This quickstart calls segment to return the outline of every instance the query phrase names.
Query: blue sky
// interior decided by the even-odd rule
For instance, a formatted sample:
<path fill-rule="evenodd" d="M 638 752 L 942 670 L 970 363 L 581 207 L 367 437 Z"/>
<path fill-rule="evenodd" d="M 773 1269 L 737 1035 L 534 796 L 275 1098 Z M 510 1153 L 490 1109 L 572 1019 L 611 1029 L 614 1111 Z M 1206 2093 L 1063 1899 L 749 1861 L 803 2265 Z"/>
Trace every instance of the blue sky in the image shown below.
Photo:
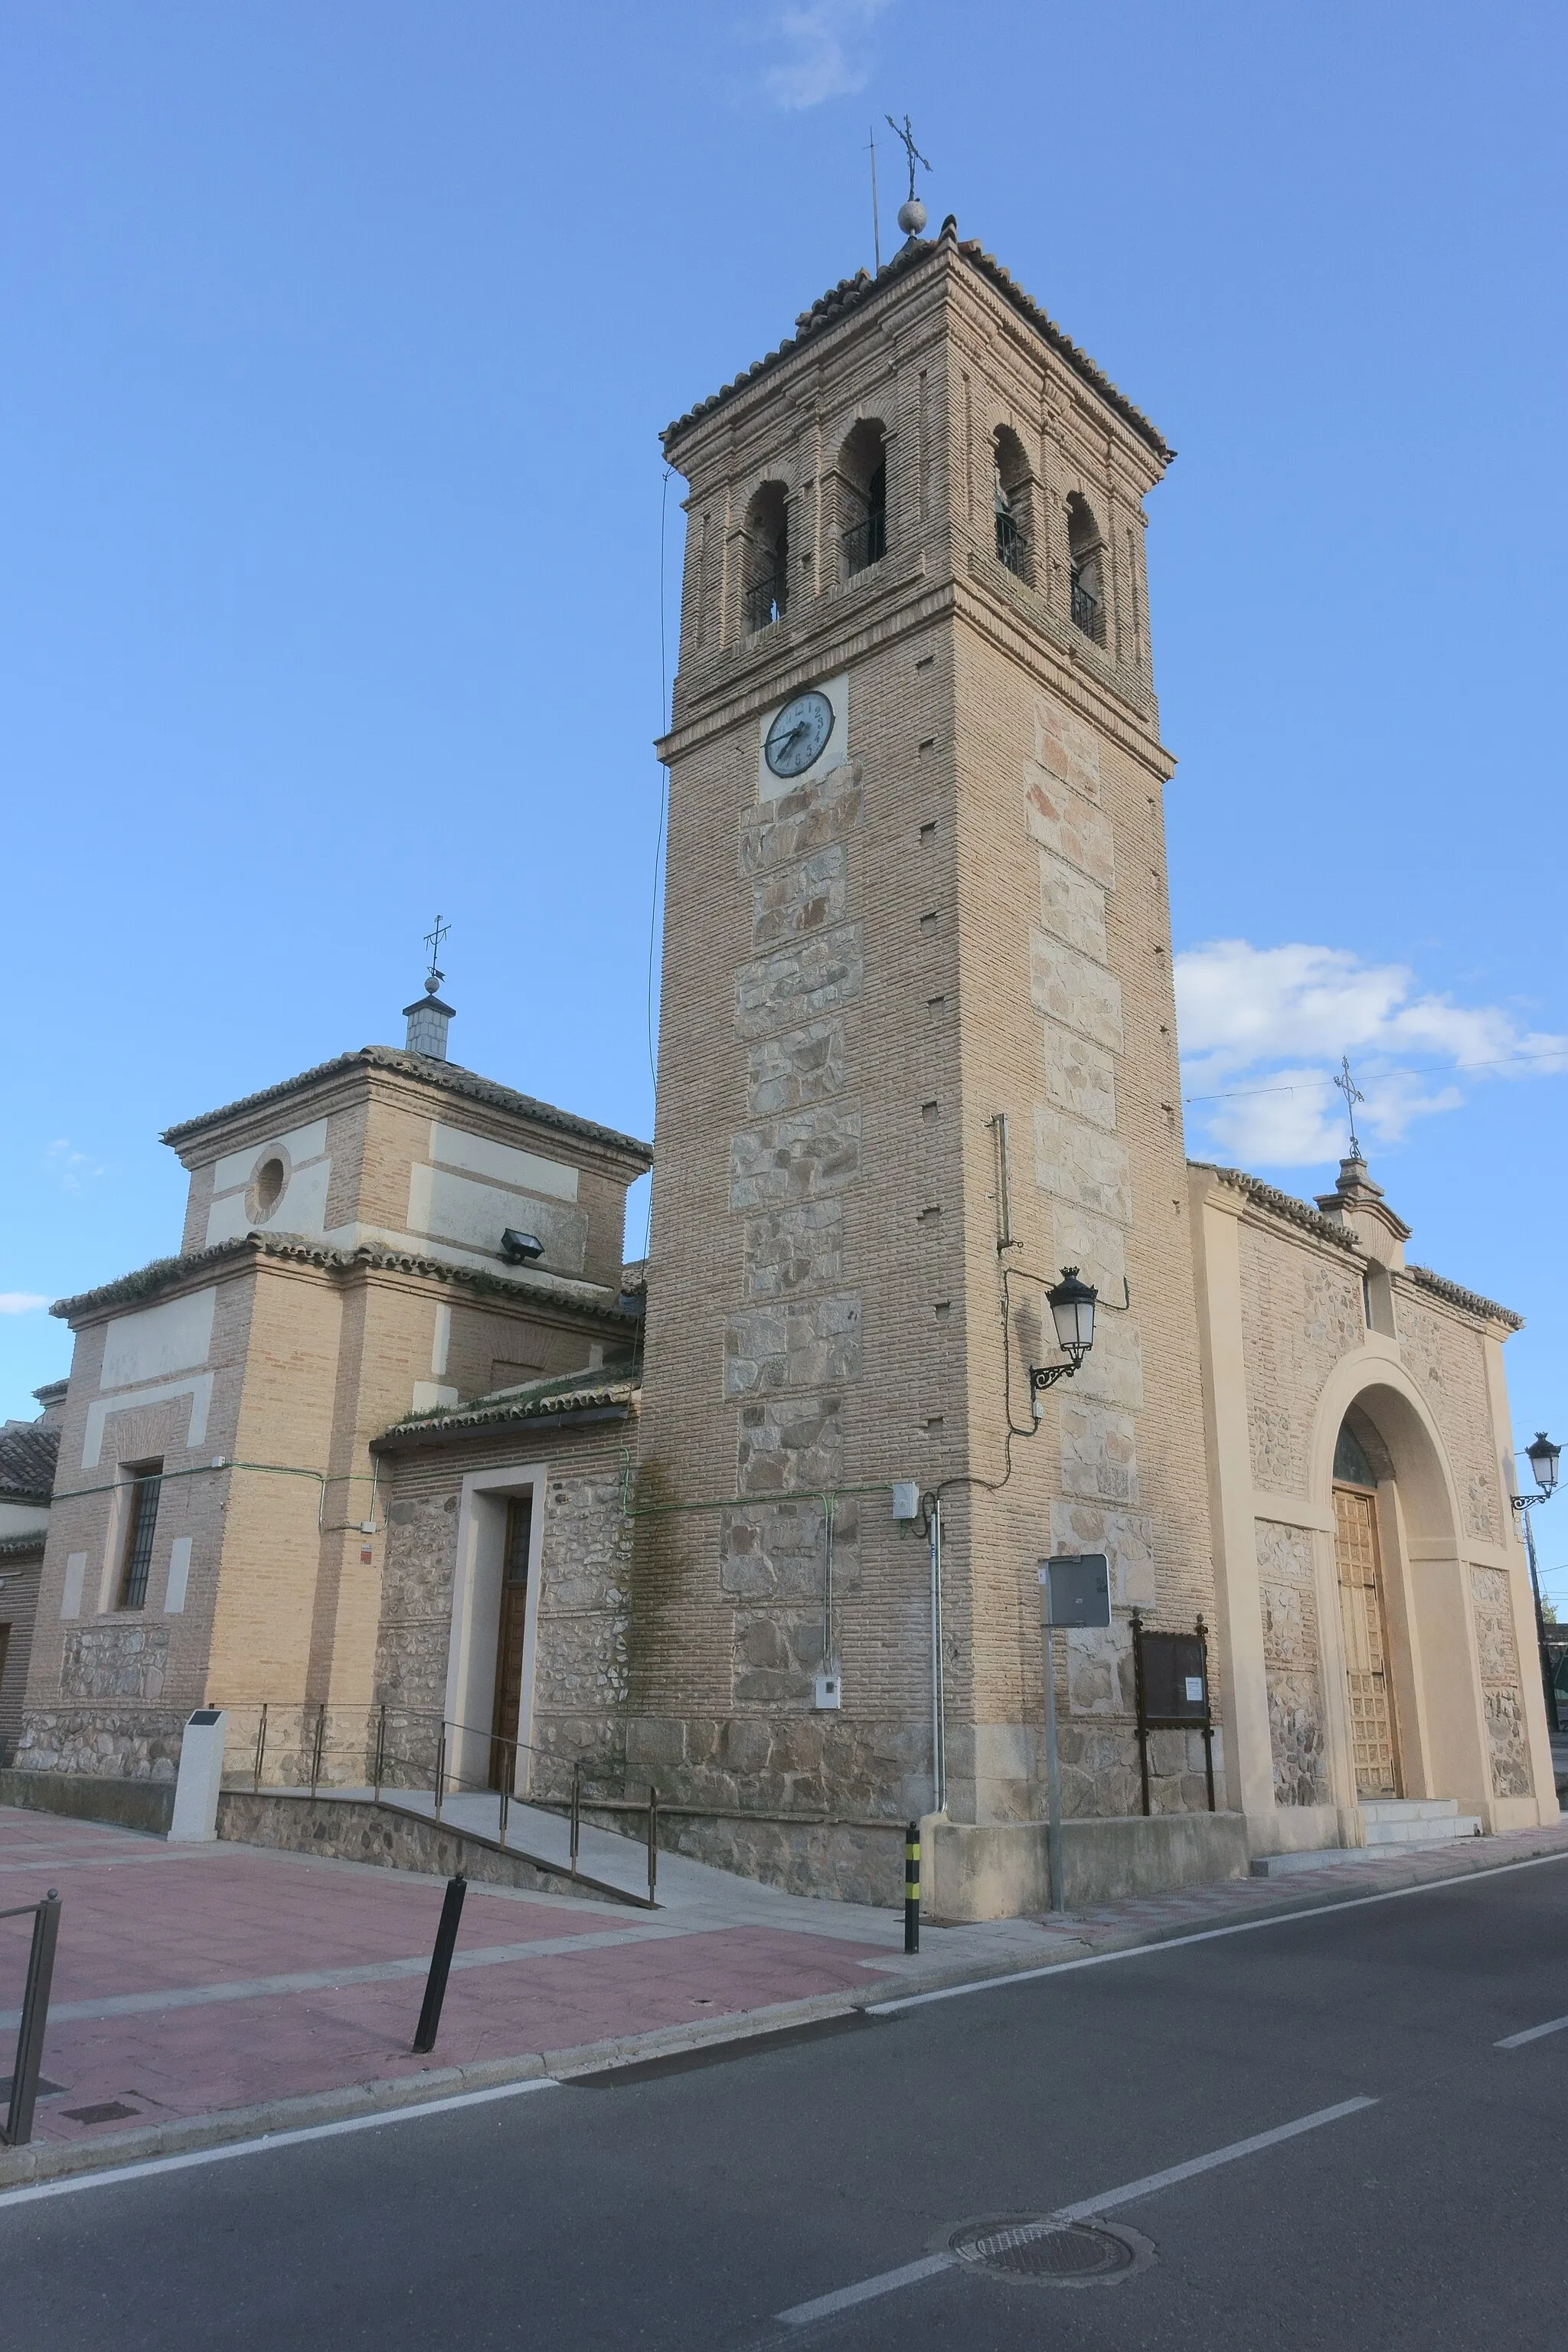
<path fill-rule="evenodd" d="M 0 727 L 11 1043 L 0 1171 L 0 1410 L 66 1368 L 69 1336 L 30 1301 L 89 1286 L 175 1244 L 184 1179 L 158 1129 L 366 1040 L 396 1040 L 438 907 L 459 1059 L 610 1122 L 648 1133 L 647 951 L 659 793 L 661 425 L 777 341 L 806 301 L 870 257 L 867 127 L 907 108 L 935 169 L 921 194 L 985 243 L 1157 422 L 1181 455 L 1151 506 L 1152 612 L 1166 739 L 1182 763 L 1168 798 L 1192 1148 L 1310 1194 L 1331 1182 L 1341 1135 L 1328 1075 L 1348 1050 L 1367 1096 L 1363 1139 L 1421 1259 L 1529 1317 L 1509 1352 L 1518 1432 L 1568 1429 L 1568 1283 L 1557 1241 L 1568 1097 L 1568 1002 L 1560 942 L 1564 353 L 1561 107 L 1568 16 L 1548 5 L 1027 5 L 855 0 L 552 10 L 500 0 L 19 5 L 0 0 L 0 168 L 8 414 L 0 449 Z M 679 503 L 664 514 L 664 577 L 678 579 Z M 885 246 L 899 190 L 882 148 Z"/>

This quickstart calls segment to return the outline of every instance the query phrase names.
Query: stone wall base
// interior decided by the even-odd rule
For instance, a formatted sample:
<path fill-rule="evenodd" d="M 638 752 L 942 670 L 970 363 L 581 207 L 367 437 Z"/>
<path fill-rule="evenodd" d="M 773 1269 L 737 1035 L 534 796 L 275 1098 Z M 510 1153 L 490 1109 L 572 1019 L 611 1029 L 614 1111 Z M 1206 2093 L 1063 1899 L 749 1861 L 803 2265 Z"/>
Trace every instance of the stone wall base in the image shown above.
<path fill-rule="evenodd" d="M 659 1845 L 712 1866 L 802 1895 L 886 1907 L 902 1906 L 905 1823 L 890 1821 L 885 1828 L 849 1824 L 772 1822 L 702 1816 L 661 1815 Z"/>
<path fill-rule="evenodd" d="M 451 1826 L 367 1801 L 311 1799 L 309 1794 L 227 1790 L 218 1797 L 218 1839 L 283 1851 L 305 1853 L 446 1877 L 461 1871 L 473 1881 L 580 1896 L 584 1900 L 620 1903 L 630 1900 L 615 1890 L 537 1864 Z"/>
<path fill-rule="evenodd" d="M 172 1823 L 175 1789 L 174 1778 L 160 1781 L 13 1767 L 0 1770 L 0 1804 L 44 1811 L 164 1836 Z"/>
<path fill-rule="evenodd" d="M 1072 1909 L 1194 1885 L 1243 1878 L 1249 1874 L 1247 1824 L 1240 1813 L 1194 1813 L 1124 1818 L 1071 1818 L 1064 1822 L 1063 1865 L 1065 1905 Z M 963 1824 L 932 1814 L 922 1820 L 922 1891 L 928 1914 L 936 1922 L 968 1922 L 1043 1913 L 1049 1907 L 1048 1832 L 1045 1822 Z"/>
<path fill-rule="evenodd" d="M 1363 1842 L 1359 1809 L 1326 1804 L 1293 1806 L 1277 1805 L 1274 1810 L 1247 1816 L 1250 1849 L 1254 1854 L 1268 1855 L 1358 1845 Z"/>

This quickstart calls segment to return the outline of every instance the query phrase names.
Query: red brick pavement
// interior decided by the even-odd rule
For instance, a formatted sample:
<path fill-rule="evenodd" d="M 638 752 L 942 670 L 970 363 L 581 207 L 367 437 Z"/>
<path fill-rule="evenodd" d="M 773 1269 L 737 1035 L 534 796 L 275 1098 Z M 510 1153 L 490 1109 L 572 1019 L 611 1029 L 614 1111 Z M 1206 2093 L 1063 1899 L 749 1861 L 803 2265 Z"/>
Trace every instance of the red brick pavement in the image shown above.
<path fill-rule="evenodd" d="M 64 1906 L 43 2072 L 65 2089 L 39 2102 L 35 2139 L 63 2140 L 489 2059 L 555 2051 L 867 1984 L 861 1960 L 881 1957 L 876 1946 L 752 1927 L 684 1931 L 673 1923 L 650 1941 L 647 1916 L 594 1902 L 470 1886 L 458 1956 L 524 1943 L 595 1937 L 596 1947 L 454 1969 L 436 2053 L 423 2059 L 410 2051 L 442 1890 L 427 1879 L 238 1846 L 173 1849 L 153 1839 L 42 1814 L 0 1809 L 0 1909 L 58 1886 Z M 416 1961 L 416 1972 L 387 1980 L 278 1991 L 193 2005 L 175 2000 L 123 2015 L 72 2017 L 72 2006 L 403 1960 Z M 28 1922 L 0 1924 L 0 2014 L 20 2007 Z M 123 2112 L 89 2123 L 70 2111 L 112 2105 Z"/>

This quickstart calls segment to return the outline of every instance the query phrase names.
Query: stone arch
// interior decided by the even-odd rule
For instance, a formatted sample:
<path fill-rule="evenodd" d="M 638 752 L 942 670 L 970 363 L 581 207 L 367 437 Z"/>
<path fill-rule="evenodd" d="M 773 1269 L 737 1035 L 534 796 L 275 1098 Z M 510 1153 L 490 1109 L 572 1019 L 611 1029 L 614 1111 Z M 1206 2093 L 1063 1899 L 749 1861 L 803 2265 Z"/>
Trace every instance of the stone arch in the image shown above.
<path fill-rule="evenodd" d="M 1101 527 L 1087 497 L 1075 488 L 1066 501 L 1068 543 L 1071 616 L 1074 624 L 1095 643 L 1104 645 L 1107 637 L 1107 600 L 1106 579 L 1110 551 Z"/>
<path fill-rule="evenodd" d="M 994 551 L 998 561 L 1029 584 L 1037 583 L 1034 562 L 1037 502 L 1036 477 L 1022 438 L 1010 424 L 999 424 L 993 434 L 993 502 L 994 520 Z"/>
<path fill-rule="evenodd" d="M 789 490 L 784 481 L 769 478 L 759 484 L 748 502 L 741 536 L 742 626 L 749 635 L 784 618 L 788 609 L 790 587 L 789 541 Z"/>
<path fill-rule="evenodd" d="M 1490 1824 L 1493 1793 L 1490 1751 L 1471 1602 L 1471 1580 L 1456 1481 L 1439 1430 L 1414 1380 L 1392 1355 L 1359 1353 L 1335 1367 L 1319 1397 L 1309 1444 L 1309 1494 L 1320 1528 L 1315 1541 L 1325 1701 L 1332 1780 L 1342 1808 L 1356 1804 L 1346 1689 L 1346 1660 L 1334 1538 L 1334 1457 L 1341 1426 L 1348 1418 L 1376 1477 L 1376 1523 L 1382 1570 L 1390 1675 L 1403 1791 L 1407 1798 L 1452 1798 Z"/>
<path fill-rule="evenodd" d="M 889 545 L 888 461 L 890 445 L 883 419 L 866 415 L 854 423 L 840 447 L 836 467 L 837 520 L 844 578 L 852 578 L 880 562 Z"/>

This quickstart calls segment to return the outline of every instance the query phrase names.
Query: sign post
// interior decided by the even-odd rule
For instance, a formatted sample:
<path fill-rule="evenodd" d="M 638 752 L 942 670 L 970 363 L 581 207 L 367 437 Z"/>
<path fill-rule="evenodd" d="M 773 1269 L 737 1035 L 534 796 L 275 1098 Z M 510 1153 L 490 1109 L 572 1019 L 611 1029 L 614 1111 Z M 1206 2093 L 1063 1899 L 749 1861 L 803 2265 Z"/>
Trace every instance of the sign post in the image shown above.
<path fill-rule="evenodd" d="M 1109 1586 L 1109 1559 L 1104 1553 L 1060 1556 L 1040 1562 L 1037 1575 L 1041 1591 L 1045 1675 L 1045 1705 L 1049 1816 L 1048 1853 L 1051 1911 L 1059 1913 L 1065 1908 L 1061 1807 L 1054 1674 L 1054 1631 L 1059 1627 L 1109 1627 L 1111 1622 Z"/>

